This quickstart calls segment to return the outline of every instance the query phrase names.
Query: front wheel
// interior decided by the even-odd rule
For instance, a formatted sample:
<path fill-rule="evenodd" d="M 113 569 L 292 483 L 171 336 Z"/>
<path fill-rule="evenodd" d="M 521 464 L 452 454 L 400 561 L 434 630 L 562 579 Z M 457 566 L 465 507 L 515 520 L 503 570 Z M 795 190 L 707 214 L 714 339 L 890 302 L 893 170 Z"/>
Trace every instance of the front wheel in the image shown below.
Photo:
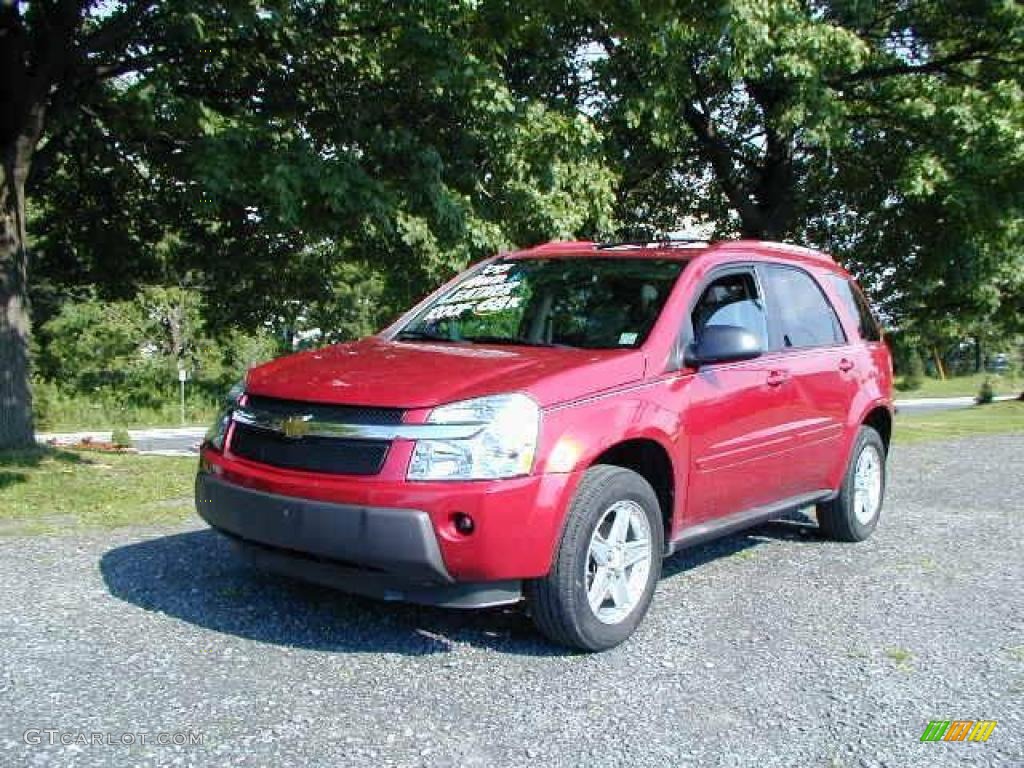
<path fill-rule="evenodd" d="M 603 650 L 619 644 L 629 637 L 646 614 L 660 573 L 664 538 L 658 500 L 651 486 L 637 473 L 617 466 L 597 465 L 585 473 L 570 509 L 552 569 L 545 577 L 526 584 L 526 594 L 534 622 L 540 631 L 554 642 L 590 651 Z"/>
<path fill-rule="evenodd" d="M 883 503 L 886 481 L 886 453 L 885 446 L 878 432 L 871 427 L 863 426 L 859 431 L 843 483 L 836 497 L 832 500 L 818 505 L 817 514 L 820 529 L 824 535 L 835 540 L 849 542 L 862 541 L 869 537 L 877 525 Z"/>

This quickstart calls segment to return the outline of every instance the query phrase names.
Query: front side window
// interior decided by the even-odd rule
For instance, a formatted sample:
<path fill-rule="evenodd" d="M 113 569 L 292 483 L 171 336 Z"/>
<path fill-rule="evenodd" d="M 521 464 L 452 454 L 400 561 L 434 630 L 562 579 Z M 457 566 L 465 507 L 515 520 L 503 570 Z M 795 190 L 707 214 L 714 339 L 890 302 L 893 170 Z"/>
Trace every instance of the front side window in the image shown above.
<path fill-rule="evenodd" d="M 694 332 L 694 341 L 698 344 L 705 328 L 712 326 L 735 326 L 745 329 L 757 338 L 762 348 L 766 348 L 767 329 L 764 305 L 753 274 L 749 272 L 736 272 L 714 279 L 703 291 L 691 314 L 691 320 Z"/>
<path fill-rule="evenodd" d="M 394 337 L 398 340 L 410 341 L 425 340 L 432 341 L 593 348 L 635 348 L 645 341 L 686 262 L 680 260 L 631 258 L 550 258 L 546 259 L 501 259 L 466 277 L 426 307 Z"/>
<path fill-rule="evenodd" d="M 837 315 L 820 287 L 810 275 L 802 270 L 788 267 L 766 266 L 764 270 L 766 285 L 778 318 L 779 346 L 784 349 L 829 346 L 845 343 L 845 337 Z"/>

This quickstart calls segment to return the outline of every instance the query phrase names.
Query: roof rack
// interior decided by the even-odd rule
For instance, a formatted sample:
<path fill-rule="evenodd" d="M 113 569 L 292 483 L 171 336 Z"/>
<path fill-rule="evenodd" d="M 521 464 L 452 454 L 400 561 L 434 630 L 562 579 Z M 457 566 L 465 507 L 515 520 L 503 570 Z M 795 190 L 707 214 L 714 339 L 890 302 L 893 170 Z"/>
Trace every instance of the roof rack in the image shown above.
<path fill-rule="evenodd" d="M 721 246 L 723 250 L 742 249 L 752 247 L 815 260 L 835 263 L 834 259 L 830 254 L 810 248 L 791 243 L 749 239 L 737 239 L 739 240 L 722 241 Z"/>
<path fill-rule="evenodd" d="M 591 241 L 560 241 L 554 240 L 525 249 L 536 253 L 559 252 L 566 252 L 595 249 L 599 245 Z"/>
<path fill-rule="evenodd" d="M 705 238 L 682 238 L 671 237 L 651 240 L 609 242 L 596 244 L 595 248 L 599 250 L 614 250 L 636 248 L 680 248 L 709 245 L 712 241 Z"/>

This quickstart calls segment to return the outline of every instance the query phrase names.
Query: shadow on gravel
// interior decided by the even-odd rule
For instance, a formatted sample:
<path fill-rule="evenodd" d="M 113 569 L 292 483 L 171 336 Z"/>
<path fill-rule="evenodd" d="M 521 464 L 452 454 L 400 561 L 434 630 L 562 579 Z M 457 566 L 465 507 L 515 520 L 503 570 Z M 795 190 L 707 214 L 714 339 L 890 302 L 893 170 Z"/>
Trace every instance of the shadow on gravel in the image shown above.
<path fill-rule="evenodd" d="M 414 656 L 447 653 L 460 643 L 517 655 L 564 656 L 574 652 L 547 643 L 536 631 L 521 606 L 467 612 L 370 600 L 256 571 L 237 555 L 228 541 L 211 530 L 203 530 L 149 539 L 107 551 L 98 565 L 111 595 L 150 611 L 155 611 L 222 633 L 278 645 L 333 652 L 383 652 Z M 766 539 L 800 540 L 813 537 L 815 526 L 788 521 L 773 523 L 677 554 L 664 562 L 664 576 L 669 578 L 717 559 L 751 549 Z"/>
<path fill-rule="evenodd" d="M 756 547 L 768 540 L 821 543 L 816 522 L 802 512 L 795 512 L 783 519 L 769 522 L 748 530 L 744 531 L 690 549 L 682 550 L 663 562 L 662 579 L 672 577 L 715 560 L 748 553 L 753 557 Z"/>
<path fill-rule="evenodd" d="M 112 549 L 102 556 L 99 567 L 110 593 L 121 600 L 223 633 L 279 645 L 335 652 L 382 652 L 416 656 L 448 653 L 457 643 L 485 647 L 512 654 L 543 656 L 571 655 L 570 651 L 545 643 L 522 610 L 516 607 L 475 611 L 459 611 L 371 600 L 261 572 L 248 565 L 234 550 L 229 541 L 209 529 L 156 538 Z"/>

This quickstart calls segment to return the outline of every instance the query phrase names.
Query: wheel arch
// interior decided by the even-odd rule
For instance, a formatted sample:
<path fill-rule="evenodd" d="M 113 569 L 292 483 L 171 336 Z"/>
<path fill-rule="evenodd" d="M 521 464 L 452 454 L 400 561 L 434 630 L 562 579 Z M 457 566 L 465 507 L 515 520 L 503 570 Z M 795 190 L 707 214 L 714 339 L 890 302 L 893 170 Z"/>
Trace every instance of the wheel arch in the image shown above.
<path fill-rule="evenodd" d="M 881 437 L 886 451 L 888 453 L 892 436 L 893 418 L 891 411 L 886 405 L 876 405 L 867 412 L 860 421 L 861 426 L 867 426 L 871 427 L 877 431 Z"/>
<path fill-rule="evenodd" d="M 650 484 L 658 498 L 666 542 L 670 539 L 673 524 L 677 490 L 675 469 L 670 452 L 661 442 L 649 436 L 635 436 L 623 439 L 605 448 L 590 460 L 588 467 L 602 464 L 618 466 L 636 472 Z"/>
<path fill-rule="evenodd" d="M 859 429 L 864 426 L 872 427 L 880 434 L 887 456 L 892 438 L 893 422 L 892 409 L 888 402 L 875 400 L 866 405 L 860 412 L 858 417 L 852 418 L 848 425 L 840 453 L 830 475 L 829 487 L 834 490 L 838 490 L 850 461 L 856 444 L 856 439 Z M 851 415 L 857 414 L 856 409 Z"/>

